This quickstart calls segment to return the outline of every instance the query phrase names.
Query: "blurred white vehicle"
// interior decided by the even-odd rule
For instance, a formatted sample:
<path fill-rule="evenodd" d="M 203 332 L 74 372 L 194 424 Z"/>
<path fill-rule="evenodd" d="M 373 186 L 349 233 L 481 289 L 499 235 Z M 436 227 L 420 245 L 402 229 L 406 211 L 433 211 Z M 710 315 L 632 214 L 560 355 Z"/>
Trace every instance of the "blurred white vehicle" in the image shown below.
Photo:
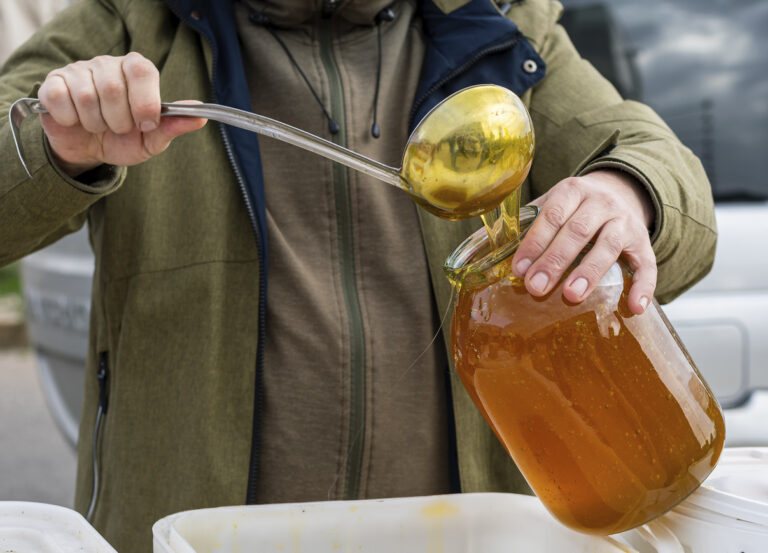
<path fill-rule="evenodd" d="M 765 242 L 768 232 L 768 159 L 764 145 L 768 143 L 768 21 L 768 2 L 757 0 L 603 0 L 562 0 L 566 10 L 563 20 L 580 52 L 614 83 L 625 97 L 640 99 L 655 108 L 689 147 L 701 158 L 713 185 L 719 231 L 718 249 L 713 271 L 702 281 L 664 309 L 700 369 L 726 411 L 726 445 L 768 445 L 768 431 L 762 429 L 768 418 L 768 247 Z M 90 288 L 94 261 L 83 230 L 24 260 L 22 267 L 30 335 L 35 346 L 48 402 L 62 430 L 72 443 L 76 443 L 88 332 Z"/>

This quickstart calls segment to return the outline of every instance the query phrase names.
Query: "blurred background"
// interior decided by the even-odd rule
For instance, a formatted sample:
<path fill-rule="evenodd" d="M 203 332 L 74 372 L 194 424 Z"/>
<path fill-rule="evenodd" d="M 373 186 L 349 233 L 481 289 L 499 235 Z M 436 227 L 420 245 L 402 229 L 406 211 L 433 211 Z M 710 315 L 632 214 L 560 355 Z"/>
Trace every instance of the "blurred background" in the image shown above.
<path fill-rule="evenodd" d="M 75 454 L 71 443 L 62 432 L 48 404 L 43 389 L 44 383 L 27 337 L 21 290 L 20 263 L 0 268 L 0 395 L 0 500 L 23 500 L 44 502 L 71 507 L 74 500 Z M 74 0 L 1 0 L 0 5 L 0 64 L 4 63 L 9 54 L 36 30 Z"/>
<path fill-rule="evenodd" d="M 768 234 L 768 153 L 768 1 L 753 0 L 562 0 L 565 10 L 562 21 L 580 52 L 598 68 L 626 98 L 643 101 L 659 112 L 686 145 L 700 157 L 712 184 L 719 230 L 718 251 L 713 271 L 700 283 L 664 309 L 726 411 L 726 445 L 768 445 L 768 435 L 763 421 L 768 419 L 768 264 L 764 239 Z M 21 499 L 71 505 L 74 485 L 74 451 L 80 414 L 80 398 L 84 379 L 93 260 L 85 229 L 11 267 L 0 269 L 0 391 L 0 500 Z M 20 2 L 1 0 L 0 5 L 0 62 L 21 39 L 68 1 Z"/>

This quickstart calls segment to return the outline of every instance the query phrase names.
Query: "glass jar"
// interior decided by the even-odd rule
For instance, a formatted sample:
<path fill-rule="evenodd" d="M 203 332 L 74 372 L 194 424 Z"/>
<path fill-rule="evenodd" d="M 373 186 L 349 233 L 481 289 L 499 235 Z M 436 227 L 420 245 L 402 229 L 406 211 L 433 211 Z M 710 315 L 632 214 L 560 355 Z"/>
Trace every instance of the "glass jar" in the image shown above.
<path fill-rule="evenodd" d="M 574 530 L 603 535 L 621 532 L 645 523 L 667 511 L 696 489 L 713 469 L 723 447 L 724 423 L 721 408 L 655 300 L 641 316 L 631 313 L 626 302 L 632 279 L 627 267 L 617 262 L 585 301 L 576 305 L 562 298 L 562 282 L 544 298 L 528 294 L 521 279 L 511 275 L 511 262 L 519 241 L 513 241 L 490 253 L 486 231 L 482 228 L 462 243 L 446 261 L 446 271 L 458 290 L 451 325 L 451 348 L 456 371 L 471 397 L 536 494 L 555 517 Z M 523 234 L 535 217 L 535 208 L 522 208 L 520 219 Z"/>

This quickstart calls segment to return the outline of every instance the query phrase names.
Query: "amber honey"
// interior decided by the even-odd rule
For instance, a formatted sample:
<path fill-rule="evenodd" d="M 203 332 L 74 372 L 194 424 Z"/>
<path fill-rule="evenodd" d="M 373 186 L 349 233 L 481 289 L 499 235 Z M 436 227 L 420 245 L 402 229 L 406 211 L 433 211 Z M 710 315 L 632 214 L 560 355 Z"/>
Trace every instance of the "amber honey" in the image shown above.
<path fill-rule="evenodd" d="M 470 396 L 544 504 L 562 522 L 576 530 L 598 534 L 610 534 L 633 528 L 665 512 L 692 492 L 712 470 L 723 446 L 724 426 L 721 410 L 655 302 L 640 316 L 633 315 L 626 305 L 631 276 L 617 266 L 581 305 L 564 301 L 559 286 L 545 298 L 535 298 L 527 293 L 521 280 L 509 275 L 509 257 L 481 278 L 459 287 L 451 328 L 452 348 L 456 369 Z"/>

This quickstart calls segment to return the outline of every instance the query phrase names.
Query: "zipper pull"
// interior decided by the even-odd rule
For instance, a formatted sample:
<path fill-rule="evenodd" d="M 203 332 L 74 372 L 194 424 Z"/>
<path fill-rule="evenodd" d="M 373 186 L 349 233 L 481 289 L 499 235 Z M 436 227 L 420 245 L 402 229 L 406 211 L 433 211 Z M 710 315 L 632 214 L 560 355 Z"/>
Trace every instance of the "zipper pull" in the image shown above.
<path fill-rule="evenodd" d="M 99 352 L 99 359 L 97 377 L 99 388 L 99 405 L 103 414 L 106 414 L 108 406 L 108 351 Z"/>
<path fill-rule="evenodd" d="M 333 16 L 341 1 L 342 0 L 322 0 L 322 18 L 328 18 Z"/>

